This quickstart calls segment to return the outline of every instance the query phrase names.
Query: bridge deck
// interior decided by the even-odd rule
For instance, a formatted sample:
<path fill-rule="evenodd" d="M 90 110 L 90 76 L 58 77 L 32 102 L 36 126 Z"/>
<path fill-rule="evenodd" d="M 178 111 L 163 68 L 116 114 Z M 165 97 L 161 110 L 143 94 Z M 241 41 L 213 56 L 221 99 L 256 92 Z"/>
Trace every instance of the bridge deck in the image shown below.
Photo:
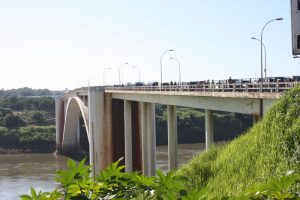
<path fill-rule="evenodd" d="M 146 94 L 153 95 L 158 95 L 179 96 L 185 96 L 206 97 L 218 97 L 227 98 L 225 97 L 232 98 L 246 98 L 257 99 L 261 98 L 266 99 L 279 99 L 283 94 L 284 93 L 266 92 L 262 93 L 258 92 L 213 92 L 193 91 L 179 91 L 181 90 L 175 91 L 174 90 L 168 91 L 151 91 L 135 90 L 131 90 L 127 88 L 117 88 L 111 89 L 113 88 L 108 88 L 104 90 L 107 93 L 131 94 L 142 95 L 148 95 Z"/>

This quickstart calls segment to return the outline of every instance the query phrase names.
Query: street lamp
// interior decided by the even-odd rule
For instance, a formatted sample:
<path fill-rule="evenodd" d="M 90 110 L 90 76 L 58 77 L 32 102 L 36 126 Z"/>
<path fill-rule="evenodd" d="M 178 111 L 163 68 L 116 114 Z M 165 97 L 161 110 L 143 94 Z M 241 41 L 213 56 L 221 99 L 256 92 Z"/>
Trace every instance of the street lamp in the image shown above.
<path fill-rule="evenodd" d="M 263 42 L 262 44 L 262 41 L 254 37 L 253 37 L 250 39 L 256 40 L 261 43 L 264 49 L 264 55 L 265 53 L 264 57 L 265 61 L 264 67 L 265 79 L 267 75 L 266 70 L 267 64 L 266 66 L 267 61 L 265 60 L 267 60 L 266 53 L 266 48 L 264 44 Z"/>
<path fill-rule="evenodd" d="M 261 34 L 260 43 L 261 41 L 261 87 L 260 85 L 262 91 L 263 76 L 263 60 L 262 56 L 263 57 L 262 53 L 263 43 L 263 32 L 266 26 L 270 23 L 274 21 L 279 21 L 284 19 L 282 18 L 277 18 L 273 19 L 269 21 L 266 23 L 265 24 L 262 29 Z"/>
<path fill-rule="evenodd" d="M 121 64 L 119 68 L 119 85 L 121 85 L 121 67 L 127 64 L 128 64 L 128 62 L 124 62 L 126 63 Z"/>
<path fill-rule="evenodd" d="M 162 86 L 162 59 L 165 53 L 166 54 L 168 52 L 174 51 L 174 49 L 170 49 L 165 51 L 161 54 L 160 61 L 160 66 L 161 80 L 161 88 Z"/>
<path fill-rule="evenodd" d="M 132 66 L 132 68 L 136 68 L 138 70 L 139 74 L 139 82 L 141 82 L 141 73 L 140 68 L 136 66 Z"/>
<path fill-rule="evenodd" d="M 169 58 L 173 60 L 174 60 L 178 63 L 179 69 L 179 84 L 182 85 L 181 79 L 181 75 L 180 64 L 179 60 L 175 58 L 171 57 Z"/>
<path fill-rule="evenodd" d="M 103 86 L 105 86 L 105 73 L 106 71 L 112 69 L 110 67 L 106 69 L 105 69 L 103 73 Z"/>
<path fill-rule="evenodd" d="M 263 55 L 262 56 L 263 52 L 262 54 L 263 42 L 263 32 L 266 26 L 270 23 L 274 21 L 279 21 L 284 19 L 282 18 L 276 18 L 274 19 L 273 19 L 269 21 L 266 23 L 265 24 L 262 29 L 261 34 L 260 42 L 261 44 L 261 75 L 260 92 L 262 92 L 263 80 L 263 57 L 262 59 Z M 263 115 L 263 102 L 261 97 L 260 99 L 260 116 L 262 119 Z"/>

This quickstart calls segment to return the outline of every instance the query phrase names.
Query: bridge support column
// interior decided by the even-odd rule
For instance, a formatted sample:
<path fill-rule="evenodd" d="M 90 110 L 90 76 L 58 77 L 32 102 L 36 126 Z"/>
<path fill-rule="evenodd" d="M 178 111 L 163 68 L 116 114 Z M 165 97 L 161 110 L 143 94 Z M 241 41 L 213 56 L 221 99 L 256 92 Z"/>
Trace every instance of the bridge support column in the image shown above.
<path fill-rule="evenodd" d="M 124 100 L 124 120 L 125 142 L 125 172 L 132 172 L 133 167 L 132 158 L 132 123 L 131 102 L 126 100 Z"/>
<path fill-rule="evenodd" d="M 132 159 L 133 165 L 133 171 L 142 171 L 142 163 L 141 144 L 142 140 L 141 139 L 141 121 L 140 114 L 141 116 L 140 102 L 135 101 L 131 101 L 132 115 L 132 144 L 133 142 L 132 149 L 132 153 L 133 161 Z"/>
<path fill-rule="evenodd" d="M 64 126 L 64 104 L 63 100 L 59 97 L 55 98 L 55 105 L 56 123 L 56 154 L 61 154 L 62 152 L 62 142 Z"/>
<path fill-rule="evenodd" d="M 113 164 L 113 142 L 112 123 L 112 94 L 110 93 L 105 93 L 105 104 L 104 113 L 105 111 L 104 117 L 105 115 L 105 122 L 104 124 L 105 128 L 104 134 L 105 141 L 104 139 L 102 143 L 105 153 L 106 156 L 103 162 L 103 164 L 104 168 L 105 168 L 111 164 L 112 162 Z"/>
<path fill-rule="evenodd" d="M 149 162 L 148 147 L 148 139 L 147 122 L 148 122 L 147 117 L 147 103 L 141 102 L 141 124 L 142 142 L 142 164 L 143 174 L 146 175 L 150 175 L 148 174 L 149 170 L 149 165 L 148 160 Z"/>
<path fill-rule="evenodd" d="M 252 114 L 253 124 L 254 125 L 255 124 L 261 119 L 260 115 L 254 114 Z"/>
<path fill-rule="evenodd" d="M 104 92 L 103 87 L 90 87 L 88 93 L 89 99 L 88 97 L 89 103 L 88 101 L 89 109 L 89 118 L 90 148 L 90 163 L 93 167 L 93 174 L 97 173 L 106 166 L 104 165 L 106 157 L 105 153 L 105 150 L 102 144 L 105 140 L 104 127 Z"/>
<path fill-rule="evenodd" d="M 167 107 L 168 115 L 168 159 L 169 171 L 171 171 L 173 169 L 178 167 L 177 158 L 177 121 L 176 106 L 172 105 L 168 105 Z"/>
<path fill-rule="evenodd" d="M 147 103 L 147 126 L 148 144 L 148 164 L 149 168 L 148 175 L 150 176 L 154 176 L 156 173 L 156 135 L 155 116 L 155 104 L 153 103 Z"/>
<path fill-rule="evenodd" d="M 213 118 L 212 111 L 207 109 L 205 111 L 205 138 L 206 146 L 206 150 L 208 150 L 209 146 L 211 146 L 213 143 Z"/>
<path fill-rule="evenodd" d="M 120 159 L 121 158 L 125 158 L 125 151 L 124 126 L 124 101 L 122 100 L 116 99 L 112 99 L 112 138 L 113 156 L 113 160 L 114 162 Z M 120 162 L 121 165 L 125 165 L 125 159 L 122 159 Z"/>

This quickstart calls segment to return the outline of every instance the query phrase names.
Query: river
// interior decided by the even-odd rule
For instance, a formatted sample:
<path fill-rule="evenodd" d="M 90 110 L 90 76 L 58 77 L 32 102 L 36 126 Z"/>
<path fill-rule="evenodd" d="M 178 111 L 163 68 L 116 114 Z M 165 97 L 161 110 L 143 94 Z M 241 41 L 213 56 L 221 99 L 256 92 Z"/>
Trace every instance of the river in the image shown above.
<path fill-rule="evenodd" d="M 30 190 L 30 187 L 34 187 L 35 189 L 45 191 L 49 191 L 53 190 L 56 184 L 54 180 L 56 170 L 64 169 L 66 165 L 67 158 L 63 156 L 55 156 L 52 154 L 2 154 L 0 157 L 0 199 L 7 200 L 16 200 L 22 194 L 29 194 Z M 198 153 L 205 148 L 204 144 L 182 144 L 178 146 L 178 158 L 180 166 L 184 164 L 192 157 Z M 167 146 L 157 146 L 157 167 L 163 171 L 168 171 L 167 162 Z"/>

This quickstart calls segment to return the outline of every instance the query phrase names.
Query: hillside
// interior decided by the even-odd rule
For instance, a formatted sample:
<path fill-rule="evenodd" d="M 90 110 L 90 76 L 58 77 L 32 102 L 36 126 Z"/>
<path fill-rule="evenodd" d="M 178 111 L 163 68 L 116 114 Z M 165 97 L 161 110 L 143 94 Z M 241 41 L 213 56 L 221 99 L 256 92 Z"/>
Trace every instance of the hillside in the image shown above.
<path fill-rule="evenodd" d="M 238 194 L 242 192 L 247 188 L 251 187 L 255 184 L 262 183 L 267 183 L 271 177 L 279 177 L 287 173 L 287 171 L 292 170 L 299 173 L 300 169 L 300 120 L 299 116 L 300 112 L 300 84 L 297 87 L 287 93 L 273 106 L 259 123 L 258 123 L 245 134 L 234 140 L 226 146 L 220 147 L 213 147 L 203 154 L 196 157 L 189 162 L 186 166 L 179 170 L 178 174 L 183 174 L 191 177 L 193 186 L 202 190 L 203 194 L 207 195 L 209 198 L 229 195 L 229 196 Z"/>
<path fill-rule="evenodd" d="M 3 90 L 0 91 L 0 153 L 9 153 L 32 152 L 53 152 L 55 149 L 55 109 L 53 96 L 59 95 L 59 92 L 55 92 L 45 89 L 40 89 L 36 90 L 28 88 L 19 88 L 21 89 Z"/>

